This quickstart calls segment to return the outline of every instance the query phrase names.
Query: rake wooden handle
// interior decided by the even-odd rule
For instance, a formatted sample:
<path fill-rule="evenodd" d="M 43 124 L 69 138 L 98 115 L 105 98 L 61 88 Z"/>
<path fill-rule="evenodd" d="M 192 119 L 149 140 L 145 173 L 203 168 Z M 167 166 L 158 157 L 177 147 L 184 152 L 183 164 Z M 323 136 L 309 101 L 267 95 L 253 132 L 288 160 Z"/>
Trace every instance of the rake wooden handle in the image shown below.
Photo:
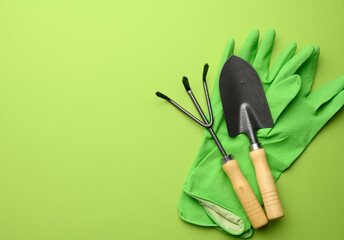
<path fill-rule="evenodd" d="M 227 162 L 222 165 L 223 169 L 229 178 L 232 184 L 234 190 L 252 225 L 256 229 L 257 229 L 267 224 L 268 222 L 267 218 L 254 193 L 249 184 L 243 175 L 240 169 L 238 162 L 234 159 Z"/>
<path fill-rule="evenodd" d="M 266 154 L 264 149 L 258 149 L 250 152 L 249 154 L 254 166 L 256 174 L 256 177 L 261 194 L 263 201 L 266 213 L 269 220 L 277 219 L 283 217 L 284 215 L 280 200 L 274 180 L 266 159 Z"/>

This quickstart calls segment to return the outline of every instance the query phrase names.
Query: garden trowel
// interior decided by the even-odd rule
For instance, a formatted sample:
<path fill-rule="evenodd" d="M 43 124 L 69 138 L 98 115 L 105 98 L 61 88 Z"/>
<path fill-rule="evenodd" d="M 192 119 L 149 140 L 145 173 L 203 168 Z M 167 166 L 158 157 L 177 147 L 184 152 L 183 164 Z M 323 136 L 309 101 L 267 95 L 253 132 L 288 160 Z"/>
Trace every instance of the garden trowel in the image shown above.
<path fill-rule="evenodd" d="M 231 138 L 243 133 L 247 135 L 251 143 L 251 147 L 250 157 L 253 163 L 259 188 L 261 193 L 267 216 L 269 220 L 280 218 L 284 215 L 274 180 L 266 159 L 266 155 L 265 151 L 259 143 L 256 135 L 256 131 L 262 128 L 269 128 L 273 127 L 273 120 L 270 111 L 260 79 L 254 68 L 247 62 L 243 58 L 232 55 L 225 63 L 221 72 L 219 82 L 219 87 L 224 114 L 227 126 L 228 133 Z"/>

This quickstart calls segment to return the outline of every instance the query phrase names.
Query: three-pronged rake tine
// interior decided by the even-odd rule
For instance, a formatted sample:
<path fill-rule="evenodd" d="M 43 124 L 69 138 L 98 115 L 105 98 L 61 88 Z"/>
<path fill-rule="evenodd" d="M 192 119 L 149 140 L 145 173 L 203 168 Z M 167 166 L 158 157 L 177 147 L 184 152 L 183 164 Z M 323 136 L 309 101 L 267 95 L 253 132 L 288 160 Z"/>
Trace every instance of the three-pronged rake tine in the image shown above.
<path fill-rule="evenodd" d="M 165 95 L 160 92 L 157 91 L 155 94 L 157 94 L 155 95 L 163 99 L 170 101 L 171 99 Z"/>
<path fill-rule="evenodd" d="M 209 94 L 207 86 L 206 77 L 208 72 L 209 66 L 207 63 L 204 65 L 203 74 L 203 85 L 206 98 L 207 105 L 208 109 L 208 111 L 210 118 L 210 122 L 209 124 L 213 125 L 213 116 L 212 109 L 210 101 Z"/>
<path fill-rule="evenodd" d="M 192 90 L 191 89 L 191 88 L 187 77 L 185 76 L 183 76 L 182 82 L 184 86 L 184 88 L 185 88 L 187 92 Z"/>
<path fill-rule="evenodd" d="M 192 91 L 187 77 L 184 76 L 182 81 L 185 88 L 185 89 L 189 95 L 195 106 L 200 115 L 205 123 L 210 127 L 212 124 L 212 122 L 209 123 L 204 113 L 199 104 Z"/>
<path fill-rule="evenodd" d="M 199 120 L 185 109 L 170 98 L 167 96 L 158 91 L 154 94 L 156 94 L 156 96 L 166 100 L 172 104 L 174 106 L 184 113 L 192 119 L 202 126 L 207 128 L 210 127 L 208 124 L 205 124 Z"/>
<path fill-rule="evenodd" d="M 204 64 L 203 75 L 203 85 L 205 93 L 208 109 L 210 117 L 210 123 L 207 119 L 204 113 L 201 108 L 192 92 L 188 79 L 188 78 L 184 76 L 182 80 L 185 89 L 189 95 L 198 111 L 202 118 L 204 122 L 205 123 L 202 122 L 182 107 L 171 99 L 165 95 L 159 92 L 155 92 L 157 96 L 164 99 L 168 101 L 177 108 L 195 121 L 202 126 L 208 129 L 211 135 L 223 156 L 226 157 L 227 155 L 220 142 L 215 133 L 211 127 L 213 123 L 213 115 L 207 86 L 206 81 L 206 76 L 209 68 L 208 64 Z"/>
<path fill-rule="evenodd" d="M 197 110 L 202 118 L 204 122 L 205 123 L 202 122 L 190 113 L 185 109 L 175 102 L 172 99 L 158 91 L 156 92 L 156 96 L 157 96 L 164 99 L 168 101 L 177 108 L 195 121 L 202 126 L 208 128 L 212 126 L 213 122 L 213 117 L 211 105 L 209 97 L 209 94 L 206 81 L 206 78 L 209 67 L 210 66 L 206 63 L 204 66 L 203 73 L 203 85 L 206 98 L 207 105 L 210 118 L 210 121 L 207 119 L 197 100 L 193 94 L 187 77 L 183 76 L 182 82 L 186 91 L 187 91 Z"/>
<path fill-rule="evenodd" d="M 209 66 L 206 62 L 203 69 L 203 81 L 206 81 L 206 77 L 208 72 Z"/>

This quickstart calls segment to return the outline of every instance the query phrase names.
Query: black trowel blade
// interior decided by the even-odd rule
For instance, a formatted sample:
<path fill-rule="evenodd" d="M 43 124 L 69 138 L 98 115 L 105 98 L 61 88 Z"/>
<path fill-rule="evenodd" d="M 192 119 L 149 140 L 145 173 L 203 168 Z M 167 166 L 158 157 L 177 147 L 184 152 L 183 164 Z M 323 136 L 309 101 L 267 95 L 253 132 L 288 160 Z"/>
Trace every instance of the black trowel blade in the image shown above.
<path fill-rule="evenodd" d="M 221 99 L 229 136 L 234 137 L 242 133 L 249 135 L 262 128 L 269 128 L 273 126 L 273 121 L 261 82 L 260 78 L 254 68 L 247 62 L 241 58 L 233 55 L 226 61 L 221 72 L 219 82 L 219 87 Z"/>

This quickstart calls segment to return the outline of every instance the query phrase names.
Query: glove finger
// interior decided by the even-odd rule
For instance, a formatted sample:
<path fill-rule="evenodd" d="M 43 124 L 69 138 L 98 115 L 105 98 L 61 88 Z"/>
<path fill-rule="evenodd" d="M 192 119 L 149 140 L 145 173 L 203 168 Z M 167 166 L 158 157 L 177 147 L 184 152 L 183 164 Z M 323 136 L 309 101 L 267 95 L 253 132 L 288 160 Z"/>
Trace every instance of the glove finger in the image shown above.
<path fill-rule="evenodd" d="M 344 104 L 344 90 L 341 90 L 336 96 L 331 99 L 325 104 L 324 104 L 317 110 L 316 114 L 320 122 L 321 127 L 330 119 L 341 109 Z"/>
<path fill-rule="evenodd" d="M 254 60 L 256 56 L 257 48 L 258 47 L 259 31 L 256 29 L 250 33 L 243 46 L 239 54 L 239 56 L 248 62 L 252 65 Z"/>
<path fill-rule="evenodd" d="M 221 63 L 219 71 L 220 72 L 224 64 L 229 57 L 229 56 L 233 55 L 235 43 L 233 38 L 229 39 L 226 45 L 224 53 L 222 57 Z"/>
<path fill-rule="evenodd" d="M 229 39 L 226 45 L 225 50 L 222 57 L 219 69 L 217 75 L 216 80 L 212 94 L 212 99 L 210 99 L 215 101 L 219 99 L 218 83 L 220 74 L 224 64 L 229 57 L 229 56 L 233 55 L 235 43 L 233 38 Z"/>
<path fill-rule="evenodd" d="M 301 80 L 300 76 L 296 75 L 294 75 L 280 81 L 274 81 L 271 85 L 266 95 L 269 106 L 272 116 L 273 120 L 275 123 L 282 112 L 295 97 L 298 93 L 300 89 L 301 85 Z"/>
<path fill-rule="evenodd" d="M 297 72 L 300 76 L 302 80 L 302 85 L 300 90 L 300 94 L 306 96 L 308 95 L 310 91 L 312 86 L 315 73 L 318 61 L 320 50 L 319 46 L 314 46 L 314 51 L 310 57 L 304 64 Z"/>
<path fill-rule="evenodd" d="M 233 38 L 232 38 L 230 39 L 229 39 L 226 45 L 224 53 L 221 60 L 220 67 L 219 67 L 217 75 L 213 89 L 211 97 L 211 103 L 213 111 L 214 116 L 217 116 L 218 113 L 222 111 L 222 106 L 220 97 L 219 88 L 219 77 L 223 66 L 229 56 L 233 55 L 235 43 Z M 221 107 L 217 107 L 217 106 L 221 106 Z"/>
<path fill-rule="evenodd" d="M 322 105 L 324 105 L 325 104 L 340 92 L 344 89 L 344 76 L 341 77 L 328 83 L 324 86 L 312 93 L 307 97 L 311 103 L 314 107 L 316 112 Z"/>
<path fill-rule="evenodd" d="M 282 52 L 278 57 L 273 65 L 269 74 L 268 81 L 267 81 L 268 83 L 272 82 L 283 67 L 294 55 L 296 51 L 297 47 L 296 43 L 292 42 L 294 43 L 290 43 Z"/>
<path fill-rule="evenodd" d="M 315 50 L 314 46 L 307 46 L 298 53 L 287 62 L 282 68 L 276 77 L 274 81 L 279 81 L 289 77 L 290 76 L 294 75 L 299 68 L 308 60 L 309 60 Z M 300 75 L 303 85 L 304 80 L 302 76 Z"/>
<path fill-rule="evenodd" d="M 257 52 L 257 54 L 253 63 L 253 67 L 257 72 L 262 82 L 267 82 L 269 66 L 270 64 L 272 49 L 274 44 L 275 34 L 276 36 L 275 30 L 271 29 L 266 33 L 266 34 Z"/>

